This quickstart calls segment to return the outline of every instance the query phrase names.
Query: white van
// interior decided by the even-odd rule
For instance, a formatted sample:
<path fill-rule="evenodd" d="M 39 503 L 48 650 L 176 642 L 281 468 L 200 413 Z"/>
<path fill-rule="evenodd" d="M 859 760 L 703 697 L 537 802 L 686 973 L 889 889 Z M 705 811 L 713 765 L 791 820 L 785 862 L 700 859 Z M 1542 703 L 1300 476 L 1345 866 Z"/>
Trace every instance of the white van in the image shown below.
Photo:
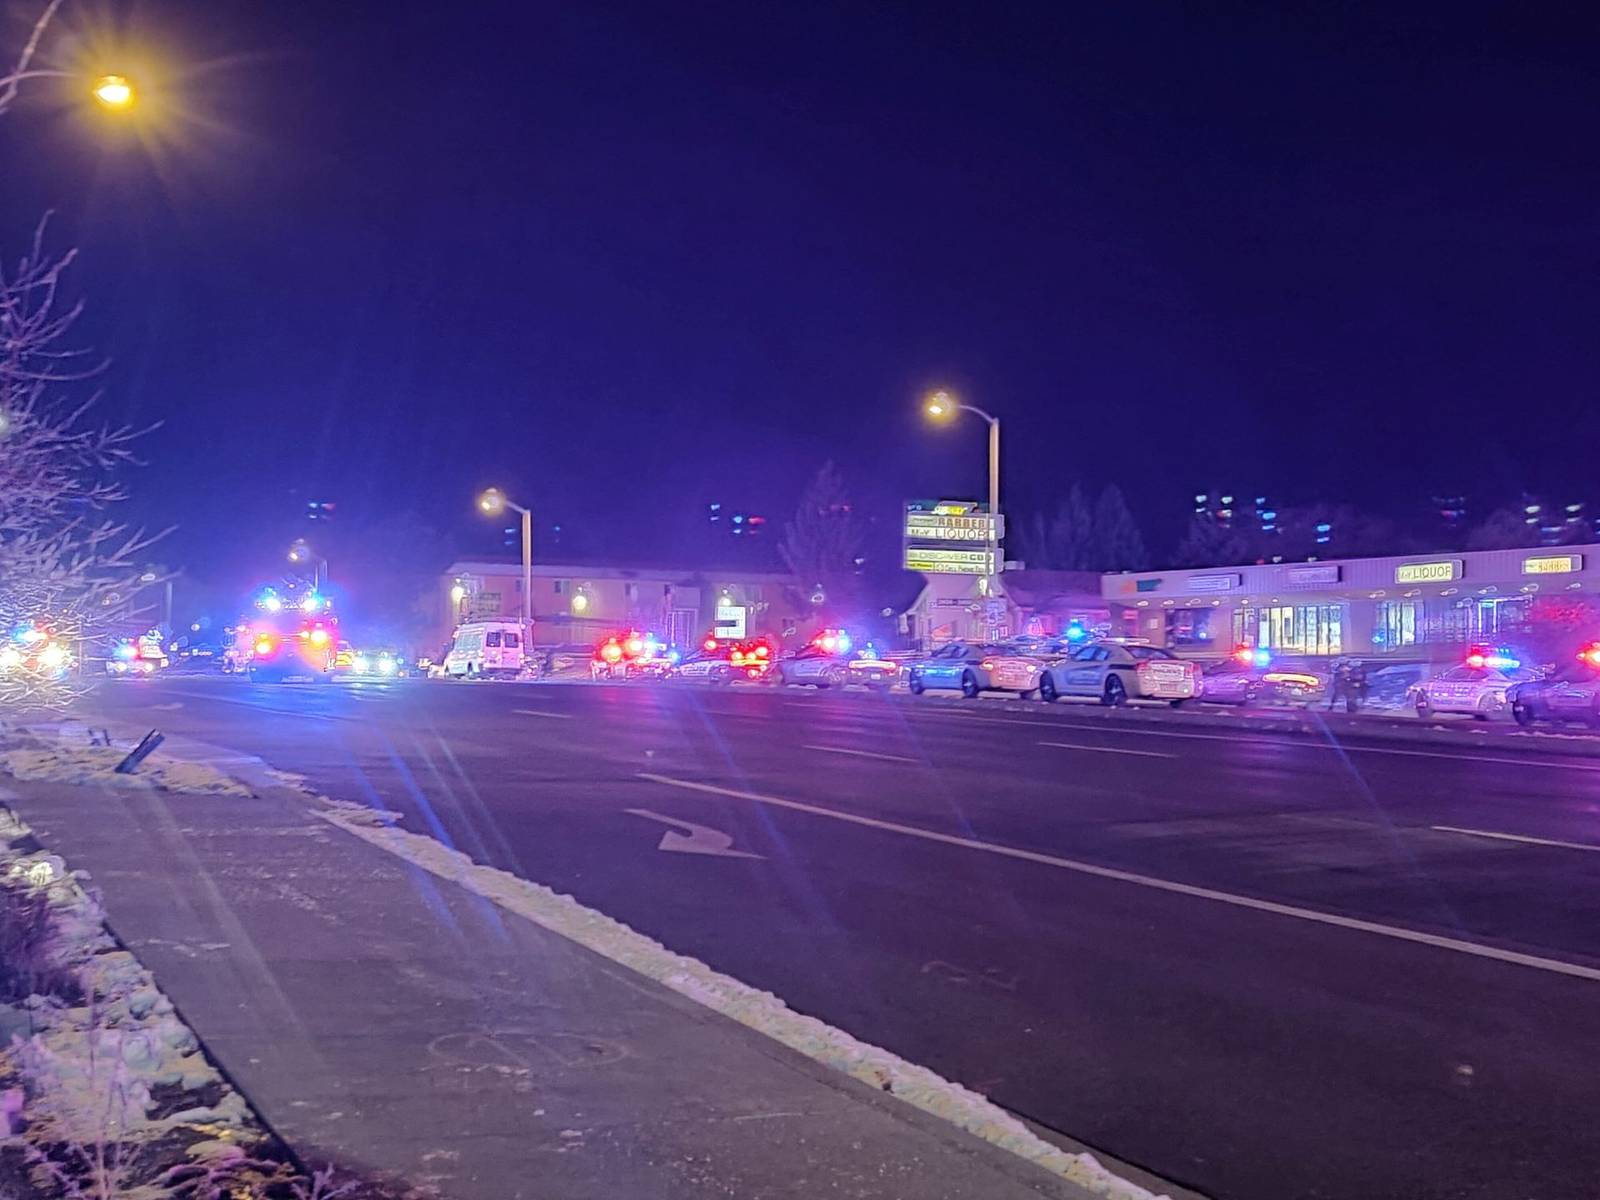
<path fill-rule="evenodd" d="M 481 621 L 464 624 L 458 628 L 453 643 L 444 660 L 444 672 L 447 677 L 514 676 L 520 673 L 524 663 L 521 626 L 518 622 L 496 621 Z"/>

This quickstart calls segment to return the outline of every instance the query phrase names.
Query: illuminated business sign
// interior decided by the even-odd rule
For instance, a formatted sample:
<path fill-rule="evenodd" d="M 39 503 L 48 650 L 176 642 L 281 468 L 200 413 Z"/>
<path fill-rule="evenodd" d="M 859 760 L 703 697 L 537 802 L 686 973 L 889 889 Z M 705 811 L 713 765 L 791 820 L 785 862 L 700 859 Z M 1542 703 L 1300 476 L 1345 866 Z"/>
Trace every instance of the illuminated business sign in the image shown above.
<path fill-rule="evenodd" d="M 1289 583 L 1303 586 L 1333 584 L 1341 581 L 1341 567 L 1336 564 L 1314 564 L 1287 568 L 1286 576 Z"/>
<path fill-rule="evenodd" d="M 904 536 L 913 541 L 945 541 L 986 543 L 992 540 L 997 541 L 1003 537 L 1003 520 L 990 515 L 950 515 L 914 512 L 908 512 L 905 517 Z"/>
<path fill-rule="evenodd" d="M 747 636 L 746 623 L 747 611 L 745 607 L 736 605 L 718 604 L 715 609 L 714 620 L 714 636 L 720 639 L 742 639 Z"/>
<path fill-rule="evenodd" d="M 1577 573 L 1583 569 L 1583 556 L 1579 554 L 1565 554 L 1528 557 L 1522 560 L 1521 572 L 1525 575 L 1543 575 Z"/>
<path fill-rule="evenodd" d="M 1402 564 L 1395 568 L 1395 582 L 1404 584 L 1448 582 L 1460 579 L 1463 573 L 1463 561 L 1456 559 Z"/>
<path fill-rule="evenodd" d="M 994 556 L 987 550 L 950 549 L 914 546 L 907 546 L 905 550 L 904 569 L 935 574 L 960 574 L 986 576 L 996 573 Z"/>
<path fill-rule="evenodd" d="M 1193 592 L 1202 592 L 1207 593 L 1232 591 L 1242 585 L 1242 576 L 1238 573 L 1215 573 L 1189 576 L 1186 581 L 1186 590 Z"/>

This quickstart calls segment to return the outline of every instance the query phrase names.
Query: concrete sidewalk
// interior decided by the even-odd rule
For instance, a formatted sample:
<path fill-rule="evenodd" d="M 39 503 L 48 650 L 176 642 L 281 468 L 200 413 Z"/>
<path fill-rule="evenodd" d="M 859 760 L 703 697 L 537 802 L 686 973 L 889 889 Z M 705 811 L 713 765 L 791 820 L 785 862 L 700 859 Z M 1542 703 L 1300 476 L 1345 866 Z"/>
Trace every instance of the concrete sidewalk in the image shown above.
<path fill-rule="evenodd" d="M 114 930 L 140 958 L 263 1117 L 311 1164 L 332 1161 L 430 1195 L 469 1200 L 708 1197 L 1011 1198 L 1088 1196 L 1081 1188 L 756 1034 L 517 915 L 364 842 L 309 811 L 307 798 L 286 789 L 249 799 L 6 781 L 6 801 L 74 868 L 87 870 L 104 897 Z"/>

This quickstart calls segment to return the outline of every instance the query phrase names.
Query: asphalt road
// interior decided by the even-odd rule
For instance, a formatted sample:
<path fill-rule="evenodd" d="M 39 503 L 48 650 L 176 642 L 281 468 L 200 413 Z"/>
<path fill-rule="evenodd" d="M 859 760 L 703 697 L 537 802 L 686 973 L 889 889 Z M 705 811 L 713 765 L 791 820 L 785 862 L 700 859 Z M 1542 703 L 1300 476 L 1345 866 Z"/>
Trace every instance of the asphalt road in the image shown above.
<path fill-rule="evenodd" d="M 177 678 L 102 687 L 91 702 L 124 734 L 156 726 L 258 755 L 328 793 L 402 811 L 406 826 L 564 892 L 834 1024 L 957 1079 L 1020 1114 L 1211 1196 L 1257 1200 L 1297 1197 L 1593 1197 L 1600 1172 L 1596 1066 L 1600 1061 L 1600 761 L 1524 755 L 1510 739 L 1474 746 L 1283 736 L 1199 724 L 1176 712 L 1153 722 L 1089 707 L 733 688 L 410 682 L 323 687 Z"/>

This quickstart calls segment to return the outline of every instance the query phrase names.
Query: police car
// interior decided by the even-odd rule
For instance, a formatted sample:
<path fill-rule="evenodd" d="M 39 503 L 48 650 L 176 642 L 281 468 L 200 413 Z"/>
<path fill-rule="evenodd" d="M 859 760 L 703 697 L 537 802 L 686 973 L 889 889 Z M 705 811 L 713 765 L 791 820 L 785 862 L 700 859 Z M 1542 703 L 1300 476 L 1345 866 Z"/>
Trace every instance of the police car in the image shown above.
<path fill-rule="evenodd" d="M 709 636 L 697 651 L 685 657 L 670 669 L 670 678 L 725 686 L 739 680 L 758 681 L 765 678 L 772 665 L 772 648 L 763 638 L 750 641 L 728 641 Z"/>
<path fill-rule="evenodd" d="M 1507 689 L 1507 698 L 1513 718 L 1520 724 L 1526 726 L 1541 722 L 1571 722 L 1600 727 L 1600 643 L 1595 643 L 1580 652 L 1575 662 L 1561 668 L 1547 678 L 1517 682 Z"/>
<path fill-rule="evenodd" d="M 1510 703 L 1508 693 L 1512 685 L 1537 679 L 1536 673 L 1523 667 L 1518 659 L 1504 648 L 1474 647 L 1464 663 L 1416 686 L 1413 693 L 1416 715 L 1424 718 L 1440 713 L 1456 713 L 1469 715 L 1479 720 L 1491 720 L 1507 711 Z"/>
<path fill-rule="evenodd" d="M 1177 658 L 1167 650 L 1153 646 L 1105 641 L 1098 641 L 1076 648 L 1064 659 L 1049 664 L 1041 672 L 1038 683 L 1039 698 L 1049 703 L 1065 696 L 1093 697 L 1108 706 L 1119 706 L 1132 699 L 1160 700 L 1177 707 L 1201 691 L 1199 668 L 1194 662 Z"/>
<path fill-rule="evenodd" d="M 1247 707 L 1260 703 L 1309 703 L 1321 697 L 1327 690 L 1327 678 L 1303 665 L 1293 666 L 1274 662 L 1271 653 L 1265 648 L 1241 646 L 1228 658 L 1205 668 L 1201 677 L 1199 698 L 1208 703 L 1235 704 Z"/>
<path fill-rule="evenodd" d="M 951 642 L 928 656 L 909 665 L 907 672 L 908 687 L 916 695 L 928 690 L 959 690 L 965 697 L 974 698 L 986 691 L 1012 691 L 1029 697 L 1038 687 L 1043 663 L 1038 657 L 1009 645 Z"/>
<path fill-rule="evenodd" d="M 591 677 L 596 680 L 616 679 L 623 680 L 641 677 L 659 677 L 666 674 L 677 660 L 677 655 L 657 639 L 654 634 L 631 630 L 622 634 L 610 636 L 597 645 L 591 664 Z"/>
<path fill-rule="evenodd" d="M 870 645 L 857 652 L 847 631 L 823 630 L 806 646 L 792 655 L 779 661 L 774 669 L 774 680 L 781 685 L 807 685 L 822 688 L 861 684 L 871 688 L 886 688 L 892 686 L 898 672 L 897 664 L 879 658 Z"/>

